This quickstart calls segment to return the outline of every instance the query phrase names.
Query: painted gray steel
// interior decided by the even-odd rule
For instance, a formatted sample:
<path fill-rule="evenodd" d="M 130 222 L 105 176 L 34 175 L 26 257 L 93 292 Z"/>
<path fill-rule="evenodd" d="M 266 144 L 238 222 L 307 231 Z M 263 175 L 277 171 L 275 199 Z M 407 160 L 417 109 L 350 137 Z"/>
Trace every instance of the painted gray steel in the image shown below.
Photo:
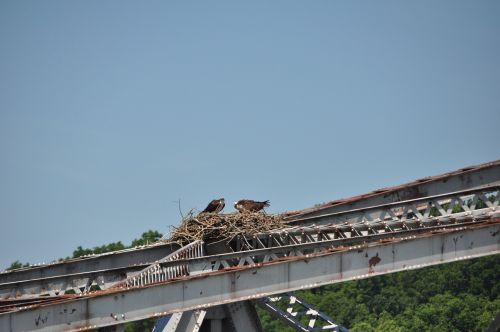
<path fill-rule="evenodd" d="M 312 288 L 328 284 L 378 275 L 487 255 L 500 253 L 500 230 L 499 219 L 488 223 L 450 229 L 430 234 L 423 234 L 395 240 L 389 243 L 379 242 L 301 256 L 258 264 L 209 272 L 176 280 L 140 287 L 106 292 L 40 307 L 36 306 L 0 315 L 0 330 L 11 331 L 36 330 L 44 331 L 88 329 L 156 316 L 160 317 L 174 312 L 206 308 L 211 306 L 268 296 L 294 290 Z M 192 260 L 192 265 L 197 263 L 204 258 Z M 196 270 L 198 264 L 190 269 Z"/>

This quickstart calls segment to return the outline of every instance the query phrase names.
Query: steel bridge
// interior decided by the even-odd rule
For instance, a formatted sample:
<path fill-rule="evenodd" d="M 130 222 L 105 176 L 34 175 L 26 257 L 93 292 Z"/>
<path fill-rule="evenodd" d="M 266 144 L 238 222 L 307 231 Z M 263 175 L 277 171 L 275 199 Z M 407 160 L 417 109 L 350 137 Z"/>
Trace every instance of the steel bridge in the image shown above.
<path fill-rule="evenodd" d="M 500 161 L 479 165 L 346 199 L 334 201 L 312 208 L 285 214 L 286 228 L 249 236 L 241 235 L 228 242 L 211 243 L 193 242 L 186 246 L 160 241 L 150 245 L 0 273 L 0 331 L 77 331 L 97 329 L 121 331 L 124 323 L 154 317 L 159 319 L 154 331 L 262 331 L 261 326 L 255 311 L 255 305 L 259 305 L 297 330 L 306 331 L 326 330 L 345 331 L 334 319 L 315 309 L 294 294 L 295 290 L 315 288 L 324 285 L 500 253 Z"/>

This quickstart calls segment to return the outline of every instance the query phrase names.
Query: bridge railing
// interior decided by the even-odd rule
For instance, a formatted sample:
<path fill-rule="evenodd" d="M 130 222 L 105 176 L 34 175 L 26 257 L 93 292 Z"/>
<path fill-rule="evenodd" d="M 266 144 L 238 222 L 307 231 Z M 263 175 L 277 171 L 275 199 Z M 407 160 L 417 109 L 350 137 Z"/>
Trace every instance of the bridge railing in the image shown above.
<path fill-rule="evenodd" d="M 202 257 L 204 254 L 204 243 L 201 241 L 195 241 L 183 247 L 162 259 L 149 266 L 141 271 L 137 272 L 112 286 L 111 288 L 117 288 L 141 286 L 164 281 L 185 276 L 189 274 L 189 269 L 188 264 L 182 263 L 172 266 L 162 266 L 162 263 L 193 258 Z"/>

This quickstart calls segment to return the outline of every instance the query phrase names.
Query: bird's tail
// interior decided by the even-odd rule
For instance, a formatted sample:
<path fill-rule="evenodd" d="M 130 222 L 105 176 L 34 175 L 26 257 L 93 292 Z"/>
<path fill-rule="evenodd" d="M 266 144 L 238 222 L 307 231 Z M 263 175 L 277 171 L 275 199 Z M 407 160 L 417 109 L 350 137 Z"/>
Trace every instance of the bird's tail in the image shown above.
<path fill-rule="evenodd" d="M 265 207 L 269 207 L 270 205 L 270 201 L 268 200 L 265 201 L 261 203 L 263 203 Z"/>

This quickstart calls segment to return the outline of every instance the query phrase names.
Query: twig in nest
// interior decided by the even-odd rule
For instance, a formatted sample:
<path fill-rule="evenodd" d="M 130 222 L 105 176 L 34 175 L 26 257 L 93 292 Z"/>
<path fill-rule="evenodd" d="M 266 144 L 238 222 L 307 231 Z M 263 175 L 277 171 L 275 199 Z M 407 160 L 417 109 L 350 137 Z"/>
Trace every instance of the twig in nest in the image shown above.
<path fill-rule="evenodd" d="M 282 218 L 278 215 L 273 215 L 258 213 L 240 213 L 226 214 L 202 213 L 195 217 L 191 214 L 184 218 L 179 227 L 173 227 L 173 231 L 170 240 L 184 244 L 199 240 L 210 242 L 229 241 L 239 235 L 251 236 L 257 233 L 266 232 L 272 230 L 284 228 Z"/>

